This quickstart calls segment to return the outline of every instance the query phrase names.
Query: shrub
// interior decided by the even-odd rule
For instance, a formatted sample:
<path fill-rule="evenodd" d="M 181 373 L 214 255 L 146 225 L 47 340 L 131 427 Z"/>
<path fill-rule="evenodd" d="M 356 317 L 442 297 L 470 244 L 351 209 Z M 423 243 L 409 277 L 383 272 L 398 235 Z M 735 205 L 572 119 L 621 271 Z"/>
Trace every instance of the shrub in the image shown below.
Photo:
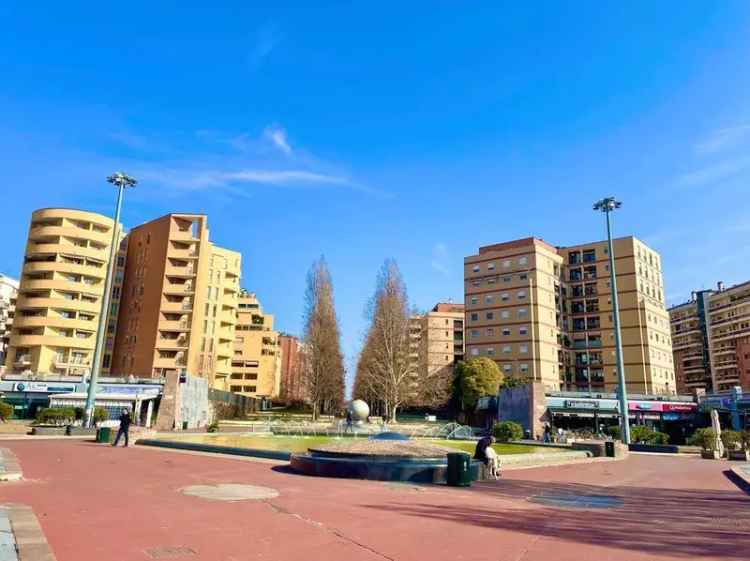
<path fill-rule="evenodd" d="M 688 444 L 694 446 L 700 446 L 705 450 L 710 451 L 714 449 L 716 435 L 714 430 L 710 428 L 702 428 L 696 430 L 687 441 Z"/>
<path fill-rule="evenodd" d="M 40 409 L 37 414 L 36 419 L 39 423 L 59 425 L 64 425 L 72 423 L 75 419 L 76 414 L 74 408 L 70 407 L 63 407 L 61 408 L 48 408 Z"/>
<path fill-rule="evenodd" d="M 615 425 L 607 428 L 607 433 L 615 440 L 621 440 L 621 430 L 620 426 Z"/>
<path fill-rule="evenodd" d="M 636 425 L 631 427 L 631 441 L 634 443 L 638 443 L 652 445 L 660 445 L 667 444 L 669 439 L 667 434 L 657 431 L 650 427 L 643 425 Z"/>
<path fill-rule="evenodd" d="M 12 416 L 14 411 L 14 407 L 6 402 L 0 401 L 0 417 L 4 420 L 10 419 Z"/>
<path fill-rule="evenodd" d="M 207 432 L 212 433 L 218 432 L 219 425 L 218 422 L 213 422 L 207 426 Z"/>
<path fill-rule="evenodd" d="M 739 431 L 729 430 L 722 430 L 720 437 L 722 442 L 726 450 L 735 450 L 740 449 L 742 442 L 742 436 Z"/>
<path fill-rule="evenodd" d="M 519 440 L 523 438 L 523 429 L 521 425 L 512 421 L 504 421 L 495 423 L 493 430 L 494 435 L 499 442 L 508 442 L 514 440 Z"/>
<path fill-rule="evenodd" d="M 109 415 L 108 411 L 104 408 L 100 407 L 95 407 L 93 415 L 93 419 L 94 423 L 100 423 L 109 419 Z"/>
<path fill-rule="evenodd" d="M 741 432 L 741 436 L 742 448 L 743 450 L 747 450 L 750 449 L 750 430 L 745 430 Z"/>

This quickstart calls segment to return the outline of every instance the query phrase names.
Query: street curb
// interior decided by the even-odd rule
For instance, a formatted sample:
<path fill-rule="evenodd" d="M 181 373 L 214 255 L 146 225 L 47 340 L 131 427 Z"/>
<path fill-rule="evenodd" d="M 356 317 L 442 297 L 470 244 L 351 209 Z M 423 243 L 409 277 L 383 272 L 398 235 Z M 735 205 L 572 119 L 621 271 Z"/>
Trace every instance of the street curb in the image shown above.
<path fill-rule="evenodd" d="M 8 509 L 8 513 L 12 530 L 16 544 L 17 552 L 19 561 L 57 561 L 48 544 L 37 518 L 30 507 L 24 505 L 10 504 L 4 506 Z"/>
<path fill-rule="evenodd" d="M 0 481 L 19 481 L 22 477 L 22 472 L 16 456 L 7 448 L 0 448 L 0 457 L 2 464 L 2 468 L 0 471 Z"/>
<path fill-rule="evenodd" d="M 741 464 L 743 465 L 731 467 L 731 472 L 743 482 L 746 488 L 750 489 L 750 464 Z"/>
<path fill-rule="evenodd" d="M 292 453 L 287 452 L 233 447 L 185 442 L 163 440 L 151 439 L 139 439 L 135 443 L 140 446 L 148 446 L 179 450 L 186 450 L 198 452 L 203 452 L 262 458 L 267 459 L 289 461 Z"/>

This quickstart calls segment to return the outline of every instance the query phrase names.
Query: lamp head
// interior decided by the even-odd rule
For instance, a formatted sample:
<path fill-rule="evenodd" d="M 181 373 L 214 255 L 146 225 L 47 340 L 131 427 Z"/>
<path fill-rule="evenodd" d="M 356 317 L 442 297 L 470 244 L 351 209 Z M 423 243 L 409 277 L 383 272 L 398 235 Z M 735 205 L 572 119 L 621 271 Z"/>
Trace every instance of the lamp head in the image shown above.
<path fill-rule="evenodd" d="M 136 179 L 122 172 L 117 171 L 112 175 L 107 178 L 108 182 L 119 187 L 134 187 L 137 183 Z"/>
<path fill-rule="evenodd" d="M 607 197 L 593 204 L 593 210 L 604 212 L 608 212 L 612 211 L 621 207 L 622 203 L 618 201 L 613 197 Z"/>

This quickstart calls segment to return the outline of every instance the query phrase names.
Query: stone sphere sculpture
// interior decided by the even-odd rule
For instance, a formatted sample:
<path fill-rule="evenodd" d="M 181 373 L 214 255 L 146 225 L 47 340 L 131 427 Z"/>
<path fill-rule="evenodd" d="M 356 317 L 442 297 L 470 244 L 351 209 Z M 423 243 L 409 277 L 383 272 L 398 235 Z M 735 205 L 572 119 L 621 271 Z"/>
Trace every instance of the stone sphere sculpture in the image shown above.
<path fill-rule="evenodd" d="M 370 412 L 369 406 L 365 401 L 358 399 L 352 401 L 349 405 L 348 409 L 352 416 L 353 422 L 362 422 L 366 421 L 369 416 Z"/>

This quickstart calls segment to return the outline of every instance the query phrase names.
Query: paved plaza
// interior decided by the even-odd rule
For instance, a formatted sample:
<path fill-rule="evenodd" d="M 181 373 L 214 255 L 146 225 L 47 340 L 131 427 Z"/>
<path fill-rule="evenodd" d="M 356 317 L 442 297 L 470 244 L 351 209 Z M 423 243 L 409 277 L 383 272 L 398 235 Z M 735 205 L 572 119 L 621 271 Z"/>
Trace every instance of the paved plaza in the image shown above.
<path fill-rule="evenodd" d="M 515 561 L 592 559 L 597 561 L 695 559 L 747 559 L 750 548 L 750 499 L 727 475 L 731 464 L 688 457 L 632 455 L 626 460 L 508 471 L 501 481 L 476 484 L 468 489 L 315 478 L 291 474 L 282 463 L 133 447 L 116 449 L 82 441 L 26 441 L 2 442 L 16 455 L 25 479 L 0 484 L 0 502 L 31 506 L 58 561 L 130 561 L 156 559 L 222 561 L 257 560 L 398 561 L 486 560 Z"/>

